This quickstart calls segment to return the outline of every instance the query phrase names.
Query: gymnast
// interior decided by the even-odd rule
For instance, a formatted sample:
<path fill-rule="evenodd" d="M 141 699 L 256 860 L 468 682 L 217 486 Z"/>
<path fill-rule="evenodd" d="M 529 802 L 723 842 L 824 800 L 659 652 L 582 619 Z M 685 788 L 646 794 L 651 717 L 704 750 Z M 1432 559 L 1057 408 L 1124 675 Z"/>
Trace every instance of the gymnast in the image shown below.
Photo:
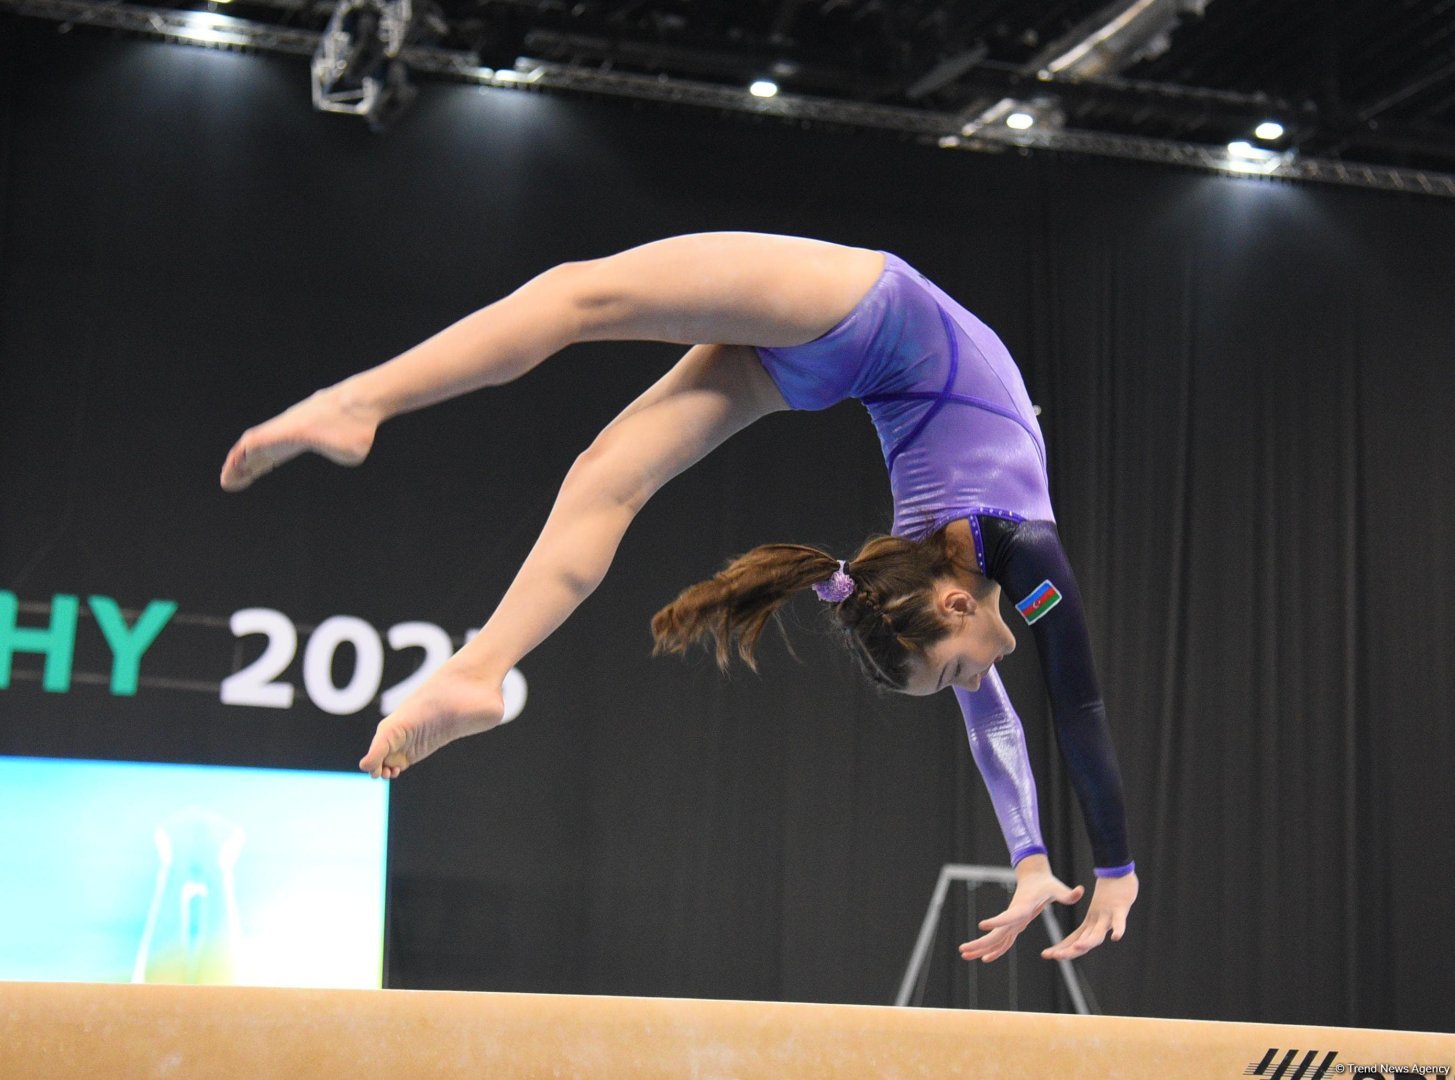
<path fill-rule="evenodd" d="M 1122 935 L 1139 887 L 1127 841 L 1120 776 L 1097 683 L 1079 592 L 1058 538 L 1048 491 L 1043 439 L 1019 371 L 995 333 L 902 260 L 886 253 L 801 238 L 747 233 L 707 233 L 660 240 L 605 258 L 561 264 L 388 362 L 326 388 L 242 435 L 224 461 L 220 484 L 234 492 L 306 450 L 350 466 L 363 461 L 383 420 L 477 389 L 509 382 L 575 341 L 652 340 L 692 346 L 672 368 L 608 425 L 570 468 L 541 534 L 485 627 L 380 723 L 360 769 L 389 780 L 448 743 L 494 727 L 503 717 L 502 681 L 511 668 L 552 633 L 600 583 L 630 522 L 657 489 L 750 423 L 776 410 L 824 408 L 851 396 L 865 403 L 881 440 L 894 501 L 893 535 L 872 538 L 849 560 L 801 545 L 769 544 L 742 555 L 709 580 L 690 587 L 651 621 L 657 651 L 679 652 L 709 638 L 721 666 L 736 652 L 750 667 L 763 626 L 795 591 L 809 587 L 832 608 L 843 637 L 868 677 L 881 686 L 920 697 L 952 688 L 1009 849 L 1018 884 L 1006 911 L 980 922 L 984 935 L 959 947 L 965 960 L 995 961 L 1050 901 L 1074 905 L 1085 892 L 1054 877 L 1040 833 L 1036 795 L 1022 728 L 994 666 L 1016 643 L 999 610 L 1003 589 L 1035 635 L 1059 748 L 1086 819 L 1097 881 L 1084 922 L 1042 957 L 1069 960 Z"/>

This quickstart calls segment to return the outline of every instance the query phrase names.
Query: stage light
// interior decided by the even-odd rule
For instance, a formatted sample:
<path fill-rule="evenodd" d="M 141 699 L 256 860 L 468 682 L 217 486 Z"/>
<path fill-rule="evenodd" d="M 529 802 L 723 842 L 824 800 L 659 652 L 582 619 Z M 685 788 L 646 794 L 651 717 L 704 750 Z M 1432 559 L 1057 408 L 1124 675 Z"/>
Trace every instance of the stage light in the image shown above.
<path fill-rule="evenodd" d="M 1237 172 L 1267 175 L 1273 173 L 1292 159 L 1292 153 L 1281 153 L 1265 148 L 1255 146 L 1245 140 L 1237 140 L 1227 144 L 1227 156 L 1226 169 Z"/>
<path fill-rule="evenodd" d="M 252 43 L 249 38 L 209 28 L 182 28 L 171 32 L 173 36 L 182 40 L 203 44 L 244 46 Z"/>
<path fill-rule="evenodd" d="M 762 98 L 770 98 L 776 96 L 778 92 L 778 87 L 776 83 L 768 80 L 757 80 L 750 85 L 749 89 L 750 93 L 754 96 Z"/>
<path fill-rule="evenodd" d="M 242 46 L 250 43 L 250 38 L 244 33 L 238 32 L 237 27 L 247 28 L 247 24 L 223 15 L 206 12 L 187 12 L 180 24 L 169 31 L 171 35 L 182 40 L 201 44 Z"/>
<path fill-rule="evenodd" d="M 191 30 L 227 30 L 240 22 L 229 16 L 208 12 L 195 11 L 186 13 L 184 17 L 185 28 Z"/>
<path fill-rule="evenodd" d="M 1266 141 L 1275 141 L 1284 134 L 1284 127 L 1276 121 L 1265 121 L 1257 126 L 1254 133 L 1258 139 Z"/>
<path fill-rule="evenodd" d="M 1064 129 L 1065 117 L 1059 102 L 1050 95 L 1037 95 L 1026 99 L 1004 98 L 995 104 L 980 111 L 976 118 L 962 127 L 959 134 L 963 137 L 998 139 L 1024 145 L 1030 141 L 1052 136 Z"/>
<path fill-rule="evenodd" d="M 411 0 L 339 0 L 311 63 L 313 102 L 318 110 L 363 115 L 375 131 L 382 130 L 405 109 L 418 92 L 408 81 L 405 63 L 399 58 L 415 24 Z"/>
<path fill-rule="evenodd" d="M 538 62 L 525 57 L 517 57 L 514 63 L 514 67 L 510 69 L 499 69 L 494 72 L 492 82 L 521 85 L 536 83 L 542 78 L 546 69 Z"/>

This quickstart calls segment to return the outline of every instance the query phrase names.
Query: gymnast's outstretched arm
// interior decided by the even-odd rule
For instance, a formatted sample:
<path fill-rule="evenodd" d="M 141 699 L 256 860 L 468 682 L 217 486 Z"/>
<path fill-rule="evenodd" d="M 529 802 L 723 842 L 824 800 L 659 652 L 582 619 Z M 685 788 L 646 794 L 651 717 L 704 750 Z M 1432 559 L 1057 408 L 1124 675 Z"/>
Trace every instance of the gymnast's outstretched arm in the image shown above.
<path fill-rule="evenodd" d="M 988 571 L 1014 601 L 1050 587 L 1056 598 L 1031 624 L 1050 702 L 1057 744 L 1086 819 L 1097 880 L 1089 910 L 1082 924 L 1061 942 L 1041 954 L 1048 959 L 1071 959 L 1099 945 L 1109 934 L 1114 941 L 1124 937 L 1128 913 L 1138 894 L 1139 884 L 1131 858 L 1120 775 L 1095 670 L 1080 591 L 1052 521 L 1008 522 L 1002 520 L 982 521 Z"/>
<path fill-rule="evenodd" d="M 956 686 L 954 692 L 965 721 L 972 754 L 988 790 L 1015 869 L 1017 885 L 1006 911 L 979 924 L 985 934 L 958 947 L 962 958 L 990 963 L 1009 951 L 1018 936 L 1050 901 L 1074 905 L 1084 893 L 1083 886 L 1069 887 L 1053 875 L 1041 835 L 1035 781 L 1030 768 L 1023 728 L 996 669 L 992 667 L 975 691 Z"/>

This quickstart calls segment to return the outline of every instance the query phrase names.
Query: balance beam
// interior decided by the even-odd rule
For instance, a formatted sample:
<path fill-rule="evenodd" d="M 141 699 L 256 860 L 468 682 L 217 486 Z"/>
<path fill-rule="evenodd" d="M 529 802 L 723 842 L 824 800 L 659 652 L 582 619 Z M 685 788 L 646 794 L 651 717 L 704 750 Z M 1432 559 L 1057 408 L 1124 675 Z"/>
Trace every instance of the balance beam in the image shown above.
<path fill-rule="evenodd" d="M 1348 1079 L 1347 1064 L 1455 1065 L 1455 1034 L 1030 1013 L 701 1000 L 407 991 L 360 991 L 0 982 L 0 1075 L 35 1080 L 54 1078 L 348 1078 L 403 1077 L 505 1080 L 542 1077 L 708 1078 L 1025 1077 L 1208 1080 L 1254 1075 L 1294 1080 Z"/>

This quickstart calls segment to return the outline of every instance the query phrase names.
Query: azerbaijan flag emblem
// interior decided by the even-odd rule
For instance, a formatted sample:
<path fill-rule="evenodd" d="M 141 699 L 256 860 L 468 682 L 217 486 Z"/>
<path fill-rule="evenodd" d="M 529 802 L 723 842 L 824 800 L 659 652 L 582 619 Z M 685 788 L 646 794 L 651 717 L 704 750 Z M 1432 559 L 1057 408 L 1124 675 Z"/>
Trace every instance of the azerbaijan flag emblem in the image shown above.
<path fill-rule="evenodd" d="M 1049 580 L 1046 580 L 1028 596 L 1016 604 L 1017 609 L 1028 624 L 1033 624 L 1058 604 L 1062 600 L 1062 595 Z"/>

